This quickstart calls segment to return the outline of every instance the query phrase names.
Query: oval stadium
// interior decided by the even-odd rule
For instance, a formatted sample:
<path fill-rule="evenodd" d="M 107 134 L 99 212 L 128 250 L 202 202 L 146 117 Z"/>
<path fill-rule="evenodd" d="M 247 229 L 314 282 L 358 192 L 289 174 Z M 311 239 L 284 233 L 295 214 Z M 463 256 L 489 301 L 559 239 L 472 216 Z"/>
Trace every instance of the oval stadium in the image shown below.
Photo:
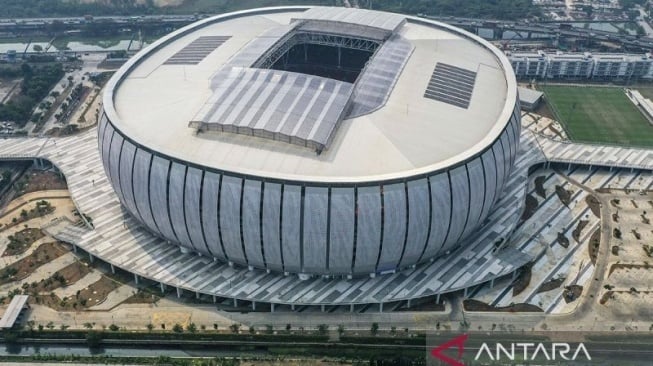
<path fill-rule="evenodd" d="M 231 265 L 279 273 L 348 278 L 396 272 L 452 253 L 472 233 L 481 228 L 508 179 L 519 147 L 520 110 L 514 73 L 506 56 L 478 36 L 445 24 L 393 13 L 325 7 L 281 7 L 241 11 L 204 19 L 158 40 L 131 59 L 108 81 L 97 135 L 104 169 L 124 209 L 155 235 L 184 249 Z"/>

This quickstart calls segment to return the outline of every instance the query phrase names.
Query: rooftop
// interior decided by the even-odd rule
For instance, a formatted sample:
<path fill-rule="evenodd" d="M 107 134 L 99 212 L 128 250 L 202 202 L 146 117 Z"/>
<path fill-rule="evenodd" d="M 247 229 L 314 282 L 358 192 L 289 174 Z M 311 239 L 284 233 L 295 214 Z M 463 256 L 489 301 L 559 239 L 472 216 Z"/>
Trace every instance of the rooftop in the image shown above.
<path fill-rule="evenodd" d="M 286 7 L 259 9 L 209 18 L 164 37 L 130 60 L 111 80 L 104 102 L 106 112 L 116 128 L 142 145 L 170 156 L 214 168 L 246 174 L 296 180 L 369 181 L 421 174 L 444 168 L 477 154 L 496 139 L 507 123 L 516 99 L 516 84 L 509 64 L 502 54 L 482 39 L 447 25 L 401 15 L 354 9 Z M 321 30 L 331 37 L 337 28 L 334 22 L 347 23 L 347 36 L 364 35 L 380 44 L 353 83 L 318 76 L 259 67 L 289 34 L 301 31 L 313 37 Z M 265 138 L 264 131 L 257 134 L 254 129 L 276 119 L 275 132 L 282 132 L 283 121 L 293 121 L 285 130 L 304 142 Z M 302 85 L 300 91 L 289 88 L 283 95 L 273 92 L 291 80 Z M 200 133 L 187 126 L 198 127 L 205 122 L 218 122 L 220 127 L 204 129 L 216 132 Z M 307 148 L 312 142 L 325 144 L 326 149 L 319 154 Z M 329 134 L 317 128 L 320 123 L 339 127 Z M 274 105 L 271 95 L 285 101 Z"/>

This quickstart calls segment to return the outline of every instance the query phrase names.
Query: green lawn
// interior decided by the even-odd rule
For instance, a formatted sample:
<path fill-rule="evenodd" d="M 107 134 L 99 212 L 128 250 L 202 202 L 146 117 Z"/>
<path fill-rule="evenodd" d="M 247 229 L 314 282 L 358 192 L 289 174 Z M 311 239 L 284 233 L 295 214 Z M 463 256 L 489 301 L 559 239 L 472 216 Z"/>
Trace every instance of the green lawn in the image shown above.
<path fill-rule="evenodd" d="M 653 147 L 653 127 L 643 115 L 625 95 L 623 89 L 614 87 L 582 87 L 560 86 L 541 86 L 541 90 L 545 92 L 548 102 L 557 113 L 572 140 L 596 143 L 604 143 L 633 146 Z"/>

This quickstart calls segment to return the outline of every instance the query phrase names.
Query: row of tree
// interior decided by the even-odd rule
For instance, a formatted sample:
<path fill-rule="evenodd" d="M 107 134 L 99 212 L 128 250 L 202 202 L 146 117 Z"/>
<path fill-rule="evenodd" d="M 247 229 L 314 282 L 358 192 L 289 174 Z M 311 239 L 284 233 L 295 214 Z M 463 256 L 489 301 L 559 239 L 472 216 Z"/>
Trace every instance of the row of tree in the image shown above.
<path fill-rule="evenodd" d="M 29 119 L 35 106 L 47 95 L 52 88 L 65 74 L 62 65 L 58 63 L 38 66 L 31 66 L 26 63 L 21 65 L 20 70 L 20 74 L 23 78 L 20 93 L 14 95 L 9 101 L 4 104 L 0 105 L 0 121 L 14 121 L 21 127 L 25 125 Z M 10 73 L 8 70 L 4 73 Z"/>

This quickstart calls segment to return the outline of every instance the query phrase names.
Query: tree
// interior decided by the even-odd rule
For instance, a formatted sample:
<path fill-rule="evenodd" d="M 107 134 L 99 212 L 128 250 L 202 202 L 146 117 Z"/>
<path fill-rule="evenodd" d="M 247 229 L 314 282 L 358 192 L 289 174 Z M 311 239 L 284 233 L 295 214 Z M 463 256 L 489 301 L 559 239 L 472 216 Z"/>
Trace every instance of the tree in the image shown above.
<path fill-rule="evenodd" d="M 152 332 L 154 328 L 154 325 L 152 323 L 148 323 L 146 326 L 146 327 L 150 333 L 151 332 Z"/>
<path fill-rule="evenodd" d="M 172 330 L 176 333 L 181 333 L 183 332 L 183 328 L 179 323 L 175 323 Z"/>
<path fill-rule="evenodd" d="M 191 333 L 195 333 L 197 330 L 196 324 L 192 322 L 186 326 L 187 331 L 189 331 Z"/>
<path fill-rule="evenodd" d="M 240 328 L 240 325 L 236 323 L 232 324 L 229 327 L 232 333 L 238 333 Z"/>
<path fill-rule="evenodd" d="M 119 330 L 119 328 L 116 324 L 112 324 L 109 326 L 109 330 L 111 331 L 115 331 L 114 332 Z"/>
<path fill-rule="evenodd" d="M 340 337 L 341 336 L 344 334 L 345 330 L 345 328 L 343 324 L 339 324 L 337 328 L 337 331 Z"/>
<path fill-rule="evenodd" d="M 291 332 L 290 331 L 292 328 L 291 324 L 289 322 L 288 324 L 286 324 L 285 329 L 287 332 Z"/>
<path fill-rule="evenodd" d="M 318 332 L 320 335 L 324 335 L 327 334 L 329 326 L 325 324 L 319 324 L 317 327 Z"/>
<path fill-rule="evenodd" d="M 87 329 L 89 329 L 89 330 L 93 328 L 93 324 L 89 322 L 85 322 L 83 326 Z"/>
<path fill-rule="evenodd" d="M 370 331 L 372 335 L 377 335 L 379 330 L 379 324 L 377 322 L 373 322 L 375 323 L 372 323 Z"/>
<path fill-rule="evenodd" d="M 32 320 L 31 320 L 27 322 L 26 325 L 30 331 L 31 332 L 33 331 L 35 326 L 35 322 Z"/>
<path fill-rule="evenodd" d="M 248 331 L 249 331 L 250 334 L 254 334 L 256 331 L 254 327 L 252 326 L 250 326 Z"/>
<path fill-rule="evenodd" d="M 266 334 L 273 334 L 273 326 L 269 324 L 267 324 L 266 327 Z"/>
<path fill-rule="evenodd" d="M 54 325 L 52 321 L 51 321 L 47 323 L 46 328 L 48 328 L 50 330 L 54 329 L 55 326 Z"/>
<path fill-rule="evenodd" d="M 100 332 L 94 331 L 89 331 L 86 336 L 86 340 L 89 347 L 91 348 L 95 348 L 100 346 L 102 338 L 102 334 Z"/>

